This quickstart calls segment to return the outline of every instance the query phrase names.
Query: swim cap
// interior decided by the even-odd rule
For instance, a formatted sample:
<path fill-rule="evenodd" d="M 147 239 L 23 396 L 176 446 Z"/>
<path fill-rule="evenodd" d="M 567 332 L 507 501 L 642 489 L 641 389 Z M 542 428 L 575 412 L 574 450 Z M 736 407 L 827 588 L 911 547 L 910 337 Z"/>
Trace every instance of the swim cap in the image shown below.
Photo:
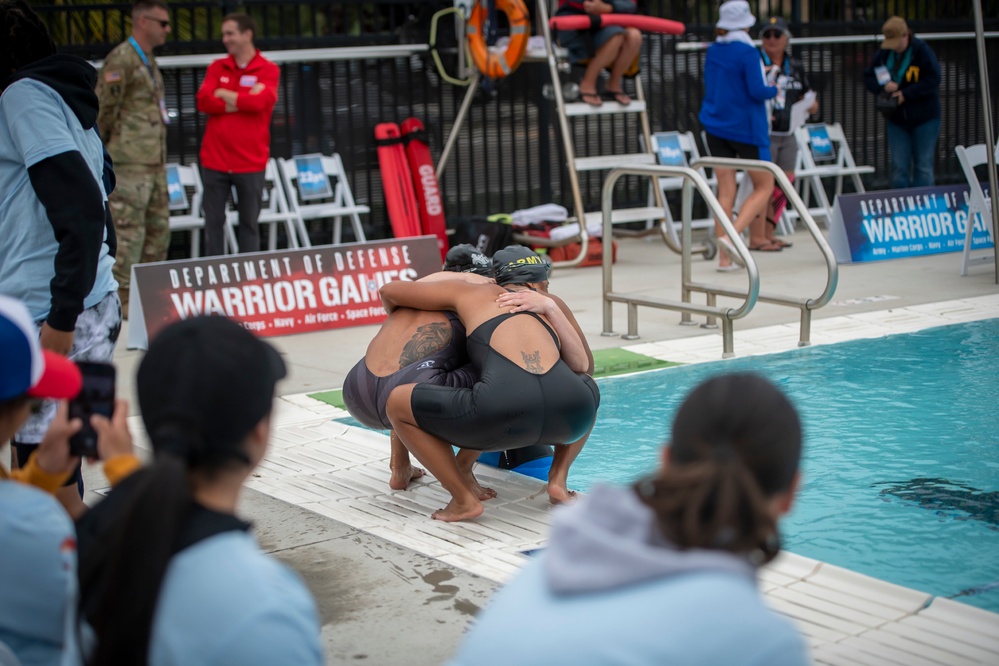
<path fill-rule="evenodd" d="M 488 277 L 492 277 L 492 266 L 489 258 L 470 244 L 460 244 L 450 248 L 446 255 L 443 270 L 453 272 L 470 272 Z"/>
<path fill-rule="evenodd" d="M 521 245 L 511 245 L 496 252 L 493 257 L 493 272 L 498 285 L 509 284 L 540 283 L 548 280 L 549 266 L 535 251 Z"/>

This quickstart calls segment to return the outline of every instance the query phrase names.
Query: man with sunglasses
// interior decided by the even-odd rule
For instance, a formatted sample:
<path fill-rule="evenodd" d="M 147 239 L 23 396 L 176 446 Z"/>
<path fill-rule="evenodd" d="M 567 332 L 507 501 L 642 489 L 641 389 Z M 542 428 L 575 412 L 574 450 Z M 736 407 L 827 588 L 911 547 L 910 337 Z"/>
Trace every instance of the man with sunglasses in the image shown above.
<path fill-rule="evenodd" d="M 169 243 L 169 216 L 166 174 L 166 126 L 169 121 L 166 110 L 163 79 L 153 54 L 155 48 L 164 44 L 171 29 L 168 8 L 159 0 L 138 0 L 132 7 L 132 35 L 109 53 L 98 76 L 96 91 L 100 102 L 98 124 L 101 135 L 113 160 L 117 184 L 109 199 L 118 239 L 118 246 L 114 274 L 118 282 L 123 314 L 127 319 L 131 265 L 165 260 Z"/>
<path fill-rule="evenodd" d="M 765 21 L 760 31 L 761 42 L 760 55 L 768 83 L 778 86 L 778 95 L 769 103 L 770 115 L 770 159 L 783 170 L 789 179 L 793 181 L 798 149 L 791 121 L 791 107 L 812 90 L 802 63 L 789 54 L 790 32 L 784 18 L 774 15 Z M 750 224 L 750 239 L 749 248 L 755 251 L 776 252 L 792 245 L 774 235 L 776 228 L 787 202 L 784 192 L 778 187 L 774 187 L 765 215 L 757 216 Z M 808 110 L 810 114 L 818 113 L 819 104 L 816 100 Z"/>

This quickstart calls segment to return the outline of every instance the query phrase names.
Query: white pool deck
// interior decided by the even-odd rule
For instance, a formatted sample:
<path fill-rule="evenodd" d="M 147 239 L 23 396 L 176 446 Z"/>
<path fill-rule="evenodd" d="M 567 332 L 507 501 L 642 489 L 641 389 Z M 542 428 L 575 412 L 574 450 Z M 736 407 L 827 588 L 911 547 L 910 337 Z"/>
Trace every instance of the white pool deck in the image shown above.
<path fill-rule="evenodd" d="M 492 584 L 503 584 L 527 559 L 521 552 L 545 546 L 552 509 L 539 481 L 479 465 L 476 473 L 499 493 L 480 518 L 466 523 L 447 524 L 431 520 L 428 514 L 447 503 L 447 493 L 428 475 L 403 492 L 388 489 L 388 439 L 382 434 L 333 421 L 348 414 L 306 395 L 339 386 L 343 374 L 359 359 L 373 331 L 371 327 L 274 339 L 290 364 L 292 376 L 274 414 L 273 448 L 248 485 L 253 490 L 302 511 L 283 521 L 319 514 L 351 538 L 381 540 Z M 999 615 L 879 580 L 788 552 L 761 572 L 761 586 L 771 606 L 794 619 L 812 646 L 815 661 L 822 664 L 999 664 Z M 999 291 L 990 272 L 958 278 L 958 254 L 879 264 L 841 268 L 840 289 L 833 303 L 817 313 L 812 325 L 813 345 L 876 337 L 942 325 L 999 317 Z M 593 348 L 622 347 L 653 357 L 687 363 L 719 360 L 722 343 L 717 331 L 677 326 L 678 314 L 642 309 L 639 322 L 643 339 L 632 342 L 601 336 L 599 268 L 556 272 L 551 287 L 573 307 Z M 441 646 L 423 652 L 401 639 L 395 650 L 356 646 L 365 640 L 357 634 L 344 639 L 344 627 L 324 612 L 323 594 L 338 595 L 338 589 L 319 590 L 313 585 L 324 619 L 329 663 L 354 663 L 362 652 L 370 663 L 441 664 L 452 652 L 469 617 L 463 616 Z M 763 306 L 735 326 L 736 356 L 764 354 L 796 348 L 798 328 L 796 311 Z M 651 271 L 678 274 L 678 257 L 647 240 L 623 240 L 620 280 L 645 285 Z M 815 251 L 796 247 L 781 254 L 756 256 L 764 274 L 770 269 L 782 285 L 792 281 L 818 293 L 825 277 L 813 267 Z M 375 625 L 400 623 L 403 634 L 409 621 L 404 603 L 376 611 L 367 624 L 350 624 L 349 632 L 386 632 Z M 266 546 L 280 556 L 309 538 L 305 535 Z M 119 369 L 126 375 L 138 360 L 139 353 L 121 351 Z M 130 418 L 141 443 L 141 418 Z M 615 324 L 624 327 L 623 306 Z M 696 268 L 709 276 L 710 263 Z M 423 612 L 414 600 L 413 617 Z M 734 284 L 731 274 L 716 278 Z"/>

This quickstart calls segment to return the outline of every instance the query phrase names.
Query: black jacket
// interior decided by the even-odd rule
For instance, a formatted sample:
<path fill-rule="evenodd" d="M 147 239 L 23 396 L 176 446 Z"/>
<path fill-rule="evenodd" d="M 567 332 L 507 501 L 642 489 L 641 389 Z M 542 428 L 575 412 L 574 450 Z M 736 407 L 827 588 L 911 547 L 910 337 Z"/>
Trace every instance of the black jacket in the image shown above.
<path fill-rule="evenodd" d="M 936 56 L 926 43 L 914 37 L 910 37 L 910 45 L 906 52 L 912 52 L 906 72 L 897 71 L 907 53 L 895 54 L 895 71 L 891 71 L 893 79 L 898 81 L 905 100 L 889 118 L 889 121 L 908 129 L 916 127 L 941 116 L 939 89 L 941 78 L 941 71 Z M 865 85 L 871 93 L 880 94 L 884 89 L 877 81 L 875 68 L 879 66 L 887 67 L 892 51 L 881 49 L 876 52 L 864 74 Z"/>

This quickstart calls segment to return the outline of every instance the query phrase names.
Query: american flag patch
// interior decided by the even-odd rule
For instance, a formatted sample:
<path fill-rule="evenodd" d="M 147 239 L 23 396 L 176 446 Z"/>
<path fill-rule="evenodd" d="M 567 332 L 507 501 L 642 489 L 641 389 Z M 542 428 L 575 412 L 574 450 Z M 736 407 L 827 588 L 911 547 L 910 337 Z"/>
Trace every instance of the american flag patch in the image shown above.
<path fill-rule="evenodd" d="M 104 74 L 104 78 L 106 83 L 112 83 L 116 82 L 121 81 L 122 77 L 121 73 L 116 71 L 109 71 Z"/>

